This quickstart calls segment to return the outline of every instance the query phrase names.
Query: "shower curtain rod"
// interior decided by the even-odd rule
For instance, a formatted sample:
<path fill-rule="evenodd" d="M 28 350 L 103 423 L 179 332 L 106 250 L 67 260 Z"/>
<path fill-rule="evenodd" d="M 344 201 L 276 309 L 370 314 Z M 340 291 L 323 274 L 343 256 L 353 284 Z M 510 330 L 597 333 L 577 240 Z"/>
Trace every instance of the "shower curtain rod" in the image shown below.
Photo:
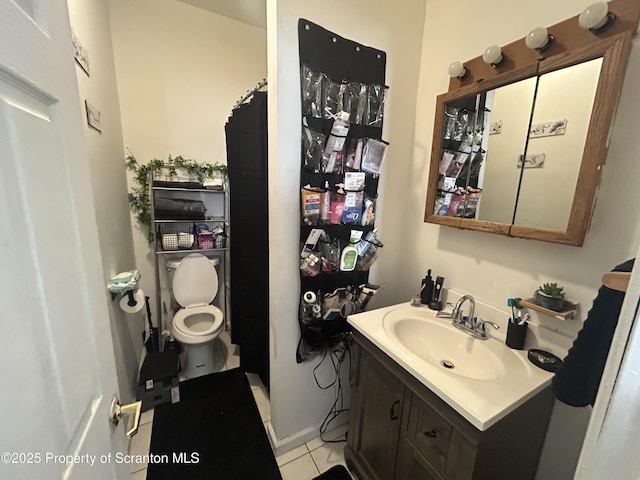
<path fill-rule="evenodd" d="M 233 108 L 233 110 L 237 108 L 253 95 L 256 92 L 267 86 L 267 81 L 268 80 L 264 79 L 259 82 L 252 88 L 245 93 L 236 103 Z"/>

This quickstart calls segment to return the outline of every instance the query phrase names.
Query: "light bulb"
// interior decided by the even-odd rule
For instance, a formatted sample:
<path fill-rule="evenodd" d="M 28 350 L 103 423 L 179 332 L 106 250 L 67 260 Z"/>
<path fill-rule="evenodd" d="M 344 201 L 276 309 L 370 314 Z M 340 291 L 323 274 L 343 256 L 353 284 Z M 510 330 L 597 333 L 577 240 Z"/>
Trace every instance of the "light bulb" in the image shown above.
<path fill-rule="evenodd" d="M 490 64 L 494 67 L 496 67 L 502 64 L 504 60 L 504 55 L 502 54 L 501 47 L 497 45 L 490 45 L 485 51 L 482 56 L 484 62 Z"/>
<path fill-rule="evenodd" d="M 459 79 L 462 79 L 468 75 L 468 69 L 459 61 L 455 61 L 450 64 L 448 68 L 448 72 L 451 77 L 455 77 Z"/>
<path fill-rule="evenodd" d="M 580 15 L 578 20 L 581 27 L 589 30 L 597 34 L 609 27 L 614 22 L 616 18 L 615 14 L 609 12 L 607 2 L 598 2 L 587 7 Z"/>
<path fill-rule="evenodd" d="M 549 35 L 547 29 L 543 27 L 538 27 L 529 32 L 525 39 L 526 46 L 531 49 L 538 51 L 542 51 L 548 48 L 552 45 L 554 39 L 553 36 Z"/>

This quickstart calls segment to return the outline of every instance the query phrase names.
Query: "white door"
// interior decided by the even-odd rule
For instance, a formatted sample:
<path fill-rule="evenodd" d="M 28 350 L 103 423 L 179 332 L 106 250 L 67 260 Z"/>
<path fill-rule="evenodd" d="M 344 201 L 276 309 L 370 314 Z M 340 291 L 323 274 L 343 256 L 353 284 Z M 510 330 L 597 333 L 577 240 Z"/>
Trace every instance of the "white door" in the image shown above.
<path fill-rule="evenodd" d="M 116 372 L 107 307 L 108 297 L 101 264 L 82 122 L 82 113 L 76 82 L 67 7 L 65 0 L 0 0 L 0 333 L 0 393 L 0 479 L 111 479 L 128 477 L 129 466 L 119 461 L 118 452 L 127 452 L 122 421 L 117 429 L 108 424 L 110 404 L 117 392 Z"/>

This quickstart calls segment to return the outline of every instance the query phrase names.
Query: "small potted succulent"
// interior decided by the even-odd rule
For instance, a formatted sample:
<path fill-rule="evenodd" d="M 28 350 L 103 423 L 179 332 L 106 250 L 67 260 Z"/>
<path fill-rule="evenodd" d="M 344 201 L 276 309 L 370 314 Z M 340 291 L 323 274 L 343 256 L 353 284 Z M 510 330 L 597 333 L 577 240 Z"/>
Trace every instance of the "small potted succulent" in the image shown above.
<path fill-rule="evenodd" d="M 541 286 L 538 289 L 535 293 L 535 303 L 540 306 L 555 311 L 561 311 L 564 303 L 564 296 L 563 287 L 559 287 L 556 283 L 546 283 Z"/>

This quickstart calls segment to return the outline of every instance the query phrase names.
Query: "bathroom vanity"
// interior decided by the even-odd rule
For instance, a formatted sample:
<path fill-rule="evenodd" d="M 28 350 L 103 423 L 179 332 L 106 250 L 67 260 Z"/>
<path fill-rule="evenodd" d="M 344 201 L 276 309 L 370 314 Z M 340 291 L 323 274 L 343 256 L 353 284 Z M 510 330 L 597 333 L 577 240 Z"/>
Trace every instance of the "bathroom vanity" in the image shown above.
<path fill-rule="evenodd" d="M 350 316 L 349 321 L 354 327 L 354 369 L 351 414 L 345 457 L 347 464 L 360 478 L 372 480 L 411 479 L 534 479 L 554 401 L 550 386 L 551 374 L 528 364 L 525 352 L 510 350 L 500 339 L 480 340 L 449 327 L 449 321 L 434 318 L 434 312 L 421 308 L 415 309 L 405 304 Z M 420 343 L 424 342 L 424 352 L 415 350 Z M 444 364 L 436 361 L 441 356 Z"/>

